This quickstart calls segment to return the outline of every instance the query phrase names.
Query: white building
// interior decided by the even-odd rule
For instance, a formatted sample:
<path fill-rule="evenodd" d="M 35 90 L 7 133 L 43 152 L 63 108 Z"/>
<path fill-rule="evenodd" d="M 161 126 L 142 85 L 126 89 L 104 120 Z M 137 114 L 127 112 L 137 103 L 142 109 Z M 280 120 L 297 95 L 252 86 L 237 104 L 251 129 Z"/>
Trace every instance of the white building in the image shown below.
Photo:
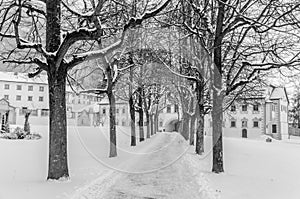
<path fill-rule="evenodd" d="M 30 110 L 31 112 L 29 119 L 30 124 L 37 125 L 48 125 L 49 119 L 49 105 L 47 76 L 43 74 L 39 75 L 34 78 L 29 78 L 27 73 L 5 72 L 0 72 L 0 118 L 2 118 L 6 111 L 9 110 L 9 123 L 12 124 L 22 125 L 24 122 L 24 116 L 25 112 Z M 75 111 L 88 105 L 95 103 L 100 100 L 96 95 L 90 94 L 84 94 L 76 95 L 69 86 L 66 89 L 66 98 L 67 110 L 68 124 L 72 125 L 76 125 Z"/>
<path fill-rule="evenodd" d="M 223 130 L 223 135 L 230 137 L 256 138 L 264 134 L 269 135 L 277 139 L 288 139 L 288 108 L 289 102 L 285 87 L 272 87 L 266 96 L 242 100 L 234 102 L 224 113 Z M 210 115 L 205 118 L 205 132 L 208 136 L 212 134 L 212 120 Z"/>

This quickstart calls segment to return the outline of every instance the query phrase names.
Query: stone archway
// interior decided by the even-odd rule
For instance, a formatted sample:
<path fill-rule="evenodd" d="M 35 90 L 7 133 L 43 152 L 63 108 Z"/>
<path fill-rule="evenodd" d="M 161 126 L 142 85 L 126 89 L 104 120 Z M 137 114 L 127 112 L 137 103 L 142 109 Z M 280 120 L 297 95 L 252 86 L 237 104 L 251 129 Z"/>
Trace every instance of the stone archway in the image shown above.
<path fill-rule="evenodd" d="M 171 132 L 174 131 L 178 131 L 180 124 L 179 126 L 180 121 L 179 123 L 178 119 L 174 119 L 166 123 L 165 127 L 165 131 Z"/>

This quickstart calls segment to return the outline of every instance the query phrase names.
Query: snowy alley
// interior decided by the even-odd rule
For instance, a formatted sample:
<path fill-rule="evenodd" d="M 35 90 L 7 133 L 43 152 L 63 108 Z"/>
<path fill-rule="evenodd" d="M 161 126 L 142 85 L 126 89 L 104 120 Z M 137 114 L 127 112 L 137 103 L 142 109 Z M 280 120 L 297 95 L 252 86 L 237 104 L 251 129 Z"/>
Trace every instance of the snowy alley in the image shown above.
<path fill-rule="evenodd" d="M 108 148 L 108 142 L 105 128 L 88 128 L 84 127 L 78 128 L 70 127 L 69 138 L 71 181 L 58 183 L 45 181 L 47 173 L 47 149 L 46 145 L 47 135 L 45 127 L 34 127 L 41 132 L 45 132 L 42 139 L 34 141 L 24 140 L 17 141 L 5 140 L 0 139 L 0 156 L 2 157 L 0 173 L 0 199 L 58 198 L 62 199 L 75 198 L 168 198 L 211 198 L 238 199 L 265 198 L 280 199 L 284 198 L 297 199 L 299 195 L 300 175 L 297 171 L 299 167 L 300 151 L 300 140 L 293 139 L 289 142 L 275 141 L 267 144 L 264 139 L 250 140 L 235 138 L 224 138 L 225 146 L 225 173 L 220 175 L 210 173 L 211 161 L 210 145 L 206 146 L 206 155 L 202 156 L 195 155 L 193 148 L 189 146 L 178 133 L 159 133 L 144 143 L 140 143 L 134 151 L 129 145 L 128 128 L 124 127 L 119 128 L 120 133 L 118 138 L 119 150 L 119 156 L 114 159 L 107 158 Z M 206 137 L 206 143 L 210 143 L 211 137 Z"/>

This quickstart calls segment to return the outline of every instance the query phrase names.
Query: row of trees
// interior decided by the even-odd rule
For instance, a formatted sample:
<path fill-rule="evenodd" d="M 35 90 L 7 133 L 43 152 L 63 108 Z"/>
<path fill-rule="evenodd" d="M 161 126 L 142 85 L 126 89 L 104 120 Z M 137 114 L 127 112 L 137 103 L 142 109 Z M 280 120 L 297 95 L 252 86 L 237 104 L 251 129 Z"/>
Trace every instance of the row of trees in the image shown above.
<path fill-rule="evenodd" d="M 144 140 L 143 119 L 144 111 L 148 127 L 146 137 L 150 137 L 157 129 L 159 111 L 164 107 L 159 105 L 168 92 L 174 94 L 167 97 L 182 108 L 182 135 L 193 144 L 193 124 L 197 117 L 196 140 L 196 152 L 201 155 L 203 148 L 204 115 L 211 111 L 213 123 L 213 172 L 224 172 L 223 162 L 222 123 L 223 119 L 224 103 L 237 98 L 249 84 L 260 82 L 263 73 L 273 68 L 292 67 L 299 63 L 298 46 L 299 38 L 297 33 L 299 28 L 298 14 L 300 5 L 297 1 L 227 0 L 179 0 L 175 1 L 167 0 L 158 1 L 114 0 L 105 1 L 85 0 L 80 1 L 70 0 L 6 0 L 1 2 L 0 21 L 0 35 L 5 47 L 2 57 L 6 63 L 36 66 L 29 77 L 34 77 L 44 70 L 48 74 L 50 122 L 49 164 L 48 179 L 56 179 L 69 176 L 67 160 L 67 139 L 65 94 L 66 82 L 71 71 L 77 67 L 93 63 L 101 71 L 99 77 L 100 87 L 80 91 L 108 95 L 110 106 L 110 157 L 117 156 L 115 118 L 115 94 L 129 101 L 132 122 L 131 129 L 131 145 L 136 145 L 135 125 L 135 112 L 139 113 L 140 142 Z M 121 85 L 127 85 L 125 89 L 116 89 Z"/>

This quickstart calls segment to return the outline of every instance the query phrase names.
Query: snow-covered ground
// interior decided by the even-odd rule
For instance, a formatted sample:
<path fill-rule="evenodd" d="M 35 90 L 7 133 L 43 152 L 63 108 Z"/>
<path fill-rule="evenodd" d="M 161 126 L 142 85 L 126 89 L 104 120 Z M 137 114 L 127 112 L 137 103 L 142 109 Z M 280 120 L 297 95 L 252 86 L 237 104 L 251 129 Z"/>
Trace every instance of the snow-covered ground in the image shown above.
<path fill-rule="evenodd" d="M 199 193 L 199 198 L 248 199 L 252 198 L 259 199 L 280 199 L 285 198 L 298 199 L 300 194 L 300 171 L 300 140 L 293 137 L 291 141 L 282 142 L 278 141 L 267 143 L 262 139 L 254 140 L 235 138 L 224 138 L 224 144 L 225 174 L 214 174 L 210 173 L 211 165 L 211 158 L 210 147 L 211 137 L 206 137 L 206 154 L 202 156 L 195 155 L 193 151 L 177 134 L 165 133 L 160 133 L 133 148 L 129 146 L 129 128 L 119 128 L 117 139 L 119 148 L 117 158 L 109 159 L 108 154 L 109 145 L 107 129 L 79 127 L 79 128 L 69 127 L 69 165 L 71 181 L 67 182 L 47 182 L 47 156 L 48 144 L 47 127 L 32 127 L 33 131 L 41 133 L 43 138 L 39 140 L 8 140 L 0 139 L 0 199 L 24 199 L 43 198 L 47 199 L 64 198 L 100 198 L 117 198 L 183 198 L 190 198 Z M 191 195 L 184 195 L 184 190 L 188 193 Z"/>
<path fill-rule="evenodd" d="M 300 199 L 300 170 L 300 140 L 292 136 L 291 140 L 285 141 L 275 141 L 268 143 L 263 139 L 259 140 L 255 140 L 236 138 L 225 138 L 224 145 L 225 173 L 219 175 L 210 173 L 211 166 L 210 162 L 211 156 L 208 156 L 209 161 L 200 161 L 201 163 L 200 169 L 210 181 L 210 186 L 219 191 L 222 199 L 281 199 L 285 198 L 292 199 Z"/>

